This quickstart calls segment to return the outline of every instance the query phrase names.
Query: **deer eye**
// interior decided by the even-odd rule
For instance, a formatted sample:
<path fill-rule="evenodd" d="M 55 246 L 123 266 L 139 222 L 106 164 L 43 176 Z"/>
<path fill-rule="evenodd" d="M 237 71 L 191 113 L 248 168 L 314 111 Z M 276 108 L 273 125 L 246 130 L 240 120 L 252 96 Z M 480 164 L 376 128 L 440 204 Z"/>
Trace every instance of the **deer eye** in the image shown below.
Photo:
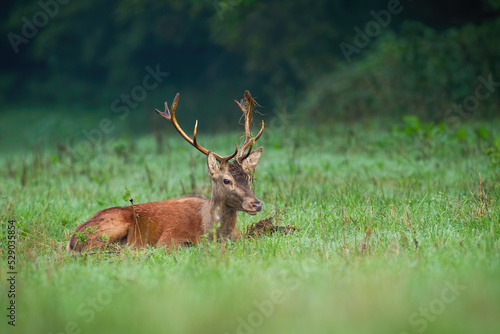
<path fill-rule="evenodd" d="M 232 182 L 228 179 L 224 179 L 223 181 L 225 185 L 226 184 L 227 185 L 231 183 Z"/>

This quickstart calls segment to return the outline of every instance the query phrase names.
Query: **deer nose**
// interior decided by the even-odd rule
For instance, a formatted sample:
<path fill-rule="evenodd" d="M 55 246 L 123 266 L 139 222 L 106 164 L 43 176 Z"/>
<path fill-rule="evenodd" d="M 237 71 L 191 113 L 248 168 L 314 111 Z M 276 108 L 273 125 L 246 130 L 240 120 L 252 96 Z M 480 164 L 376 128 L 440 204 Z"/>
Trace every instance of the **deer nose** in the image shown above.
<path fill-rule="evenodd" d="M 256 210 L 254 211 L 261 211 L 263 206 L 262 206 L 261 202 L 257 201 L 255 202 L 253 202 L 251 203 L 253 208 Z"/>

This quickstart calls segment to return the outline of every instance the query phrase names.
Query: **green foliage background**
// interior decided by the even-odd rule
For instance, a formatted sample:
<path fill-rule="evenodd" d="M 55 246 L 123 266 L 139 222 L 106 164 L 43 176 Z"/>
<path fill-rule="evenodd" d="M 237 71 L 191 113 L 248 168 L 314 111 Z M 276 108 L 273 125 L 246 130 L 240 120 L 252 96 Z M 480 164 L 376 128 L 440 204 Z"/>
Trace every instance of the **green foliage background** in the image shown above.
<path fill-rule="evenodd" d="M 11 105 L 59 104 L 68 107 L 89 106 L 103 112 L 110 111 L 110 102 L 140 83 L 145 74 L 145 66 L 158 66 L 170 76 L 142 102 L 138 109 L 161 105 L 165 99 L 171 100 L 177 91 L 188 97 L 186 108 L 216 110 L 218 117 L 212 117 L 213 113 L 204 113 L 201 120 L 223 126 L 231 123 L 226 116 L 232 114 L 231 100 L 239 97 L 244 89 L 250 89 L 269 110 L 276 106 L 299 105 L 294 112 L 306 114 L 310 110 L 321 119 L 355 118 L 374 115 L 395 116 L 411 113 L 435 120 L 442 118 L 445 111 L 474 92 L 478 76 L 500 77 L 500 25 L 498 1 L 401 1 L 402 12 L 391 16 L 391 20 L 359 55 L 352 55 L 352 63 L 347 63 L 339 46 L 343 42 L 353 44 L 357 27 L 364 31 L 366 23 L 374 20 L 372 13 L 387 9 L 388 1 L 282 1 L 246 0 L 216 1 L 180 0 L 162 1 L 144 0 L 105 1 L 90 0 L 85 2 L 75 1 L 59 6 L 59 10 L 37 34 L 15 54 L 6 37 L 1 46 L 4 60 L 0 80 L 0 102 Z M 29 20 L 42 8 L 36 1 L 7 1 L 2 6 L 4 19 L 1 27 L 4 37 L 10 32 L 21 34 L 24 16 Z M 489 117 L 497 114 L 500 95 L 497 90 L 480 108 L 474 117 Z M 137 124 L 138 117 L 128 121 Z"/>

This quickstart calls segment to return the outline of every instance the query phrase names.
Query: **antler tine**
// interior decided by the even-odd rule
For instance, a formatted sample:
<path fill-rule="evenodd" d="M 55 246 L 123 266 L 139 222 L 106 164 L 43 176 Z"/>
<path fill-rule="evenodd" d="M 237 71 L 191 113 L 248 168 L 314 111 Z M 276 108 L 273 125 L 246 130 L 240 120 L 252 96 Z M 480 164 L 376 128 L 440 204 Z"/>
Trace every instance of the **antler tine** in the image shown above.
<path fill-rule="evenodd" d="M 238 145 L 235 141 L 235 152 L 229 156 L 223 157 L 223 161 L 228 161 L 236 156 L 238 152 Z"/>
<path fill-rule="evenodd" d="M 244 98 L 239 102 L 235 100 L 236 103 L 240 108 L 243 112 L 245 116 L 245 132 L 246 138 L 244 143 L 239 153 L 238 160 L 243 160 L 247 158 L 251 152 L 253 144 L 259 139 L 263 132 L 264 128 L 264 121 L 262 121 L 262 125 L 260 130 L 256 137 L 252 137 L 250 131 L 250 125 L 252 118 L 252 112 L 254 101 L 249 91 L 247 89 L 244 94 Z M 245 152 L 250 146 L 250 149 L 245 156 Z"/>
<path fill-rule="evenodd" d="M 165 104 L 165 110 L 166 111 L 162 112 L 157 109 L 154 110 L 160 115 L 170 121 L 178 132 L 185 140 L 204 154 L 207 155 L 211 152 L 210 151 L 198 144 L 196 139 L 197 131 L 198 121 L 196 121 L 193 134 L 193 140 L 182 130 L 177 121 L 175 116 L 175 112 L 178 102 L 180 95 L 181 94 L 177 93 L 172 104 L 171 110 L 169 110 L 167 101 Z M 212 153 L 216 159 L 220 162 L 226 162 L 233 158 L 238 152 L 238 146 L 236 142 L 236 149 L 234 153 L 228 156 L 223 157 L 213 152 Z"/>
<path fill-rule="evenodd" d="M 197 142 L 196 138 L 197 132 L 198 120 L 196 120 L 194 129 L 193 134 L 193 144 L 196 148 Z"/>

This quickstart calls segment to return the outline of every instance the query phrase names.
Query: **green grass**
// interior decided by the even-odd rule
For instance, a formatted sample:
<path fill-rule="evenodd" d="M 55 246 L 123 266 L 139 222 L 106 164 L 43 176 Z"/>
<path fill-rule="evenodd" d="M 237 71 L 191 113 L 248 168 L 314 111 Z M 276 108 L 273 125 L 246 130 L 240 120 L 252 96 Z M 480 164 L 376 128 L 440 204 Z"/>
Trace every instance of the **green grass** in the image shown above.
<path fill-rule="evenodd" d="M 173 198 L 196 192 L 208 197 L 210 189 L 204 157 L 175 135 L 165 138 L 161 154 L 152 136 L 108 138 L 105 143 L 74 157 L 55 145 L 64 143 L 64 136 L 42 140 L 43 145 L 22 146 L 5 153 L 0 160 L 1 279 L 0 290 L 3 314 L 7 313 L 7 221 L 14 218 L 18 231 L 16 299 L 16 328 L 8 327 L 5 315 L 0 326 L 19 333 L 441 333 L 498 333 L 500 329 L 500 192 L 498 167 L 485 152 L 494 145 L 500 122 L 474 123 L 464 126 L 461 132 L 446 128 L 413 129 L 403 125 L 393 130 L 386 122 L 377 120 L 359 124 L 325 125 L 309 128 L 268 126 L 259 143 L 266 148 L 256 173 L 255 194 L 264 202 L 264 212 L 256 217 L 240 214 L 238 222 L 240 231 L 253 222 L 279 212 L 279 223 L 297 225 L 298 231 L 293 234 L 240 240 L 225 244 L 207 242 L 169 254 L 163 249 L 145 249 L 137 252 L 126 248 L 119 254 L 100 253 L 73 257 L 63 249 L 74 229 L 102 208 L 128 204 L 122 197 L 128 187 L 137 203 Z M 221 154 L 228 154 L 238 133 L 212 136 L 200 133 L 199 142 Z M 73 133 L 80 131 L 75 123 Z"/>

